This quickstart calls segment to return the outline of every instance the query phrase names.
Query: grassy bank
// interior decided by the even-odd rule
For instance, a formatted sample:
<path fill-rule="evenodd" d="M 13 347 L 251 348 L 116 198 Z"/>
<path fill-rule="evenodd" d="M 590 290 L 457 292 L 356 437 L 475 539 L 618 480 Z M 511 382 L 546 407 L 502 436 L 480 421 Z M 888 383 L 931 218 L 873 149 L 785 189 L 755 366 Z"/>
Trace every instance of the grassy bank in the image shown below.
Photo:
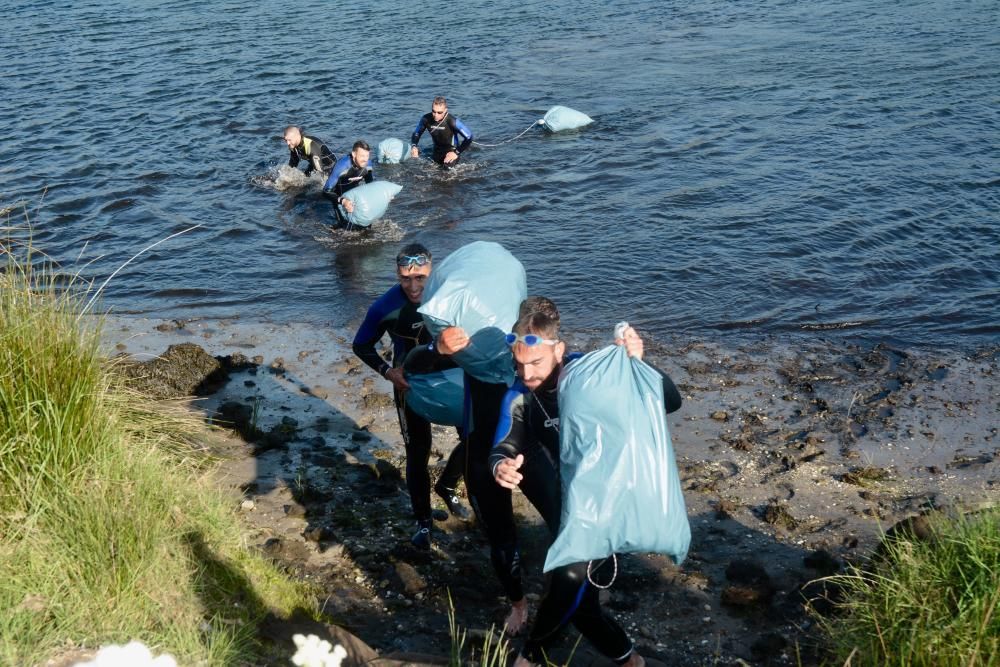
<path fill-rule="evenodd" d="M 195 444 L 204 427 L 193 415 L 156 406 L 123 388 L 99 350 L 100 326 L 79 317 L 87 294 L 56 280 L 54 271 L 31 269 L 33 258 L 5 256 L 0 265 L 0 454 L 0 664 L 35 664 L 80 648 L 139 639 L 159 653 L 170 652 L 182 663 L 218 665 L 263 662 L 255 626 L 270 610 L 280 615 L 313 605 L 311 594 L 246 549 L 234 499 L 219 492 L 206 476 L 206 457 Z"/>
<path fill-rule="evenodd" d="M 846 597 L 838 606 L 838 614 L 825 624 L 835 652 L 837 665 L 903 665 L 917 667 L 995 667 L 1000 664 L 1000 511 L 994 509 L 957 518 L 942 514 L 929 515 L 919 531 L 920 536 L 905 532 L 886 541 L 884 551 L 871 567 L 832 579 L 833 583 L 843 587 Z"/>

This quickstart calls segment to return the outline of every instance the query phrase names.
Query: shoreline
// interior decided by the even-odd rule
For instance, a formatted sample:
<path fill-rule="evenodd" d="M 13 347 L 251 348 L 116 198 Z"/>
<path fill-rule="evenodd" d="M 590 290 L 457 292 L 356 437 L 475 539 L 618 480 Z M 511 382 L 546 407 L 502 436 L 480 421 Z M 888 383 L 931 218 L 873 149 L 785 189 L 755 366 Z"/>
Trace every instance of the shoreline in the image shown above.
<path fill-rule="evenodd" d="M 622 578 L 607 595 L 608 608 L 628 628 L 643 654 L 674 665 L 767 659 L 773 664 L 796 664 L 797 647 L 810 644 L 813 625 L 801 610 L 801 586 L 871 553 L 884 531 L 900 520 L 935 507 L 976 508 L 1000 500 L 1000 442 L 997 438 L 998 348 L 983 348 L 972 354 L 818 340 L 807 345 L 771 340 L 735 344 L 691 342 L 673 348 L 659 341 L 647 345 L 647 359 L 671 374 L 686 403 L 667 420 L 678 460 L 692 531 L 691 553 L 679 568 L 660 556 L 632 555 L 622 558 Z M 240 489 L 254 544 L 330 593 L 324 610 L 378 650 L 447 655 L 447 593 L 454 595 L 457 621 L 478 636 L 502 617 L 502 606 L 479 528 L 454 519 L 436 525 L 434 551 L 425 557 L 408 548 L 409 504 L 401 478 L 405 463 L 389 385 L 359 362 L 349 349 L 352 331 L 295 324 L 279 325 L 230 320 L 169 321 L 109 315 L 102 333 L 110 355 L 128 353 L 140 361 L 163 353 L 170 344 L 193 342 L 215 357 L 241 353 L 258 365 L 235 373 L 221 390 L 191 404 L 209 417 L 226 402 L 248 405 L 261 429 L 284 427 L 291 438 L 268 450 L 233 437 L 221 482 Z M 518 500 L 529 601 L 540 595 L 544 537 L 534 511 Z M 455 441 L 453 430 L 435 426 L 434 475 Z M 767 574 L 757 590 L 741 583 L 741 570 Z M 569 336 L 570 349 L 595 349 L 594 336 Z M 582 642 L 575 658 L 604 665 Z"/>

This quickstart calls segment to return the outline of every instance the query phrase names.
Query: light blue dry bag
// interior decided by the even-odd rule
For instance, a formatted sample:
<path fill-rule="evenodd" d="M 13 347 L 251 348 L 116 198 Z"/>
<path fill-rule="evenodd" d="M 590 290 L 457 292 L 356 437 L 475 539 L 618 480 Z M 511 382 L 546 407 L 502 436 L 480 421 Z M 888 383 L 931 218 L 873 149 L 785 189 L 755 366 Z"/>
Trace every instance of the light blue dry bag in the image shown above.
<path fill-rule="evenodd" d="M 406 404 L 413 412 L 434 424 L 457 426 L 462 426 L 464 401 L 464 373 L 462 368 L 450 368 L 446 370 L 419 374 L 407 374 L 406 379 L 410 386 L 404 395 Z"/>
<path fill-rule="evenodd" d="M 543 117 L 543 125 L 548 131 L 555 132 L 574 129 L 585 126 L 593 122 L 593 119 L 583 113 L 567 107 L 558 105 L 549 109 Z"/>
<path fill-rule="evenodd" d="M 388 164 L 397 164 L 406 160 L 409 155 L 409 146 L 405 144 L 402 140 L 395 138 L 388 138 L 379 143 L 377 147 L 377 155 L 379 163 Z"/>
<path fill-rule="evenodd" d="M 403 187 L 387 181 L 374 181 L 370 183 L 365 183 L 346 192 L 342 197 L 351 201 L 354 207 L 352 212 L 348 213 L 342 205 L 338 205 L 341 213 L 347 221 L 358 227 L 367 227 L 384 215 L 390 202 Z"/>
<path fill-rule="evenodd" d="M 559 381 L 560 470 L 563 502 L 559 534 L 550 548 L 543 568 L 546 572 L 563 565 L 605 558 L 617 552 L 653 552 L 666 554 L 679 564 L 686 556 L 690 542 L 690 530 L 674 453 L 667 427 L 661 375 L 645 363 L 629 357 L 624 346 L 611 346 L 588 354 L 567 366 Z"/>
<path fill-rule="evenodd" d="M 470 338 L 469 346 L 453 356 L 453 360 L 472 376 L 484 382 L 513 384 L 514 376 L 511 352 L 504 339 L 516 321 L 520 304 L 527 295 L 525 271 L 520 262 L 502 246 L 494 242 L 476 241 L 456 250 L 435 266 L 425 286 L 422 305 L 418 308 L 431 335 L 436 338 L 448 326 L 460 326 Z"/>

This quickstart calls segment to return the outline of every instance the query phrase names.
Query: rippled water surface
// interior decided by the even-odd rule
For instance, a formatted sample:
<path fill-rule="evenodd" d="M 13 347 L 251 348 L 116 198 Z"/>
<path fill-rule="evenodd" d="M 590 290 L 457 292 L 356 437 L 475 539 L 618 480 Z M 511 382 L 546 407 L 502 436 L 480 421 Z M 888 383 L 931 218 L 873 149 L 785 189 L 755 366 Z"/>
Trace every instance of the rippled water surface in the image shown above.
<path fill-rule="evenodd" d="M 227 316 L 344 324 L 354 322 L 392 279 L 392 257 L 404 241 L 420 240 L 440 256 L 477 238 L 502 242 L 527 265 L 530 292 L 552 295 L 574 329 L 601 328 L 625 317 L 649 332 L 715 336 L 721 331 L 865 336 L 939 345 L 965 345 L 995 339 L 1000 328 L 1000 16 L 995 2 L 627 1 L 412 3 L 140 2 L 31 2 L 5 6 L 0 48 L 0 207 L 15 207 L 9 223 L 23 222 L 19 201 L 28 208 L 35 243 L 66 266 L 99 283 L 144 247 L 192 226 L 201 226 L 151 249 L 121 271 L 107 287 L 105 303 L 116 311 L 172 317 Z M 329 231 L 330 210 L 315 181 L 284 189 L 273 182 L 288 153 L 279 137 L 285 124 L 298 122 L 342 153 L 356 139 L 406 138 L 435 93 L 448 96 L 451 109 L 488 145 L 516 136 L 556 103 L 579 109 L 597 121 L 581 131 L 549 136 L 535 128 L 519 140 L 468 152 L 460 169 L 445 173 L 425 161 L 380 167 L 376 175 L 403 185 L 385 220 L 360 239 Z"/>

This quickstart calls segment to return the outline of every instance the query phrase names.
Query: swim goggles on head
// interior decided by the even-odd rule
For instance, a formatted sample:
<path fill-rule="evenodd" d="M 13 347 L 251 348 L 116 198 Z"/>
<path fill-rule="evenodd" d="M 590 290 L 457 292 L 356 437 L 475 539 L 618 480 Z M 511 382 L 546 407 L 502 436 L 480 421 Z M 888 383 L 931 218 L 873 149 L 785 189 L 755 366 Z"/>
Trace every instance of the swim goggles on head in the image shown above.
<path fill-rule="evenodd" d="M 540 344 L 555 345 L 558 341 L 556 340 L 546 339 L 534 334 L 526 334 L 520 335 L 513 333 L 508 333 L 505 337 L 506 344 L 512 347 L 515 343 L 520 342 L 529 347 L 533 347 Z"/>
<path fill-rule="evenodd" d="M 427 255 L 422 253 L 415 255 L 402 255 L 397 257 L 397 266 L 405 268 L 416 266 L 423 266 L 430 263 L 432 259 Z"/>

